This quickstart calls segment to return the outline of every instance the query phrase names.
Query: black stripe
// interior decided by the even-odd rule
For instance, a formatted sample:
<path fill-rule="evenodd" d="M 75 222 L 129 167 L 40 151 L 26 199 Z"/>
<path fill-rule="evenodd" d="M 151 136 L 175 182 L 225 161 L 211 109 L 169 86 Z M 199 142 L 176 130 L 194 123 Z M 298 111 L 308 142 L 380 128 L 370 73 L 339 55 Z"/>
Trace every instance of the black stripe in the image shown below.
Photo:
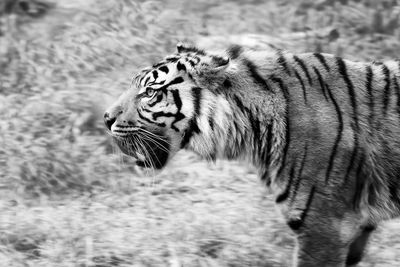
<path fill-rule="evenodd" d="M 181 58 L 177 57 L 175 58 L 169 58 L 167 61 L 167 62 L 172 63 L 178 62 L 177 61 Z"/>
<path fill-rule="evenodd" d="M 158 83 L 152 82 L 151 81 L 148 85 L 147 83 L 147 86 L 159 85 L 163 85 L 165 82 L 165 80 L 159 82 Z M 156 88 L 153 89 L 158 90 Z"/>
<path fill-rule="evenodd" d="M 285 189 L 284 192 L 277 196 L 276 203 L 280 203 L 286 200 L 288 197 L 290 193 L 290 189 L 293 181 L 295 171 L 295 167 L 296 163 L 295 160 L 290 170 L 288 183 L 287 184 Z"/>
<path fill-rule="evenodd" d="M 181 77 L 176 77 L 176 78 L 167 84 L 162 86 L 163 87 L 159 87 L 157 90 L 165 91 L 163 92 L 166 93 L 166 90 L 169 86 L 181 83 L 185 82 L 183 81 L 185 80 Z"/>
<path fill-rule="evenodd" d="M 160 117 L 177 117 L 175 116 L 179 113 L 173 113 L 169 112 L 159 111 L 160 112 L 156 112 L 152 113 L 152 116 L 153 120 L 157 120 Z"/>
<path fill-rule="evenodd" d="M 138 111 L 139 118 L 151 124 L 155 124 L 160 127 L 165 127 L 166 125 L 165 123 L 161 123 L 153 121 L 149 119 L 144 116 L 139 112 Z"/>
<path fill-rule="evenodd" d="M 151 70 L 152 69 L 144 69 L 146 70 L 142 70 L 140 75 L 141 77 L 139 80 L 139 84 L 141 84 L 143 80 Z"/>
<path fill-rule="evenodd" d="M 234 151 L 233 149 L 225 148 L 225 154 L 226 154 L 228 159 L 233 159 L 237 157 L 240 152 L 241 151 L 242 151 L 244 145 L 246 144 L 244 138 L 238 138 L 235 140 L 237 150 L 236 148 Z M 234 129 L 233 132 L 239 132 L 240 132 L 243 127 L 241 123 L 240 126 L 238 122 L 234 120 L 233 123 L 234 124 L 230 124 L 228 129 L 227 132 L 230 133 L 232 132 L 231 126 L 232 128 L 232 125 Z"/>
<path fill-rule="evenodd" d="M 269 164 L 266 166 L 269 166 L 270 161 L 270 157 L 272 150 L 272 148 L 274 137 L 273 129 L 274 125 L 273 121 L 271 121 L 268 126 L 267 129 L 267 139 L 266 137 L 267 143 L 267 155 L 268 155 L 266 163 Z"/>
<path fill-rule="evenodd" d="M 301 216 L 301 220 L 304 222 L 309 210 L 315 193 L 316 187 L 314 186 L 312 186 L 311 191 L 306 204 L 306 207 L 303 212 Z"/>
<path fill-rule="evenodd" d="M 328 183 L 332 169 L 337 151 L 338 146 L 340 141 L 341 141 L 343 130 L 343 122 L 342 113 L 339 106 L 327 84 L 325 84 L 329 97 L 334 105 L 338 120 L 338 124 L 337 134 L 334 145 L 332 149 L 327 169 L 325 179 L 325 183 Z"/>
<path fill-rule="evenodd" d="M 146 108 L 142 108 L 142 110 L 148 113 L 152 113 L 152 110 Z"/>
<path fill-rule="evenodd" d="M 211 161 L 214 162 L 216 161 L 218 151 L 217 149 L 216 140 L 212 140 L 211 143 L 212 141 L 212 152 L 210 152 L 208 156 Z"/>
<path fill-rule="evenodd" d="M 193 69 L 196 65 L 196 63 L 191 59 L 186 59 L 187 63 L 188 61 L 191 66 Z"/>
<path fill-rule="evenodd" d="M 289 68 L 285 57 L 282 51 L 281 50 L 277 52 L 279 56 L 277 60 L 278 64 L 280 64 L 285 71 L 290 77 L 291 73 Z"/>
<path fill-rule="evenodd" d="M 319 83 L 326 101 L 328 101 L 328 97 L 327 97 L 325 84 L 323 79 L 320 73 L 316 67 L 314 65 L 313 69 L 316 74 L 318 78 Z"/>
<path fill-rule="evenodd" d="M 181 147 L 182 148 L 186 147 L 186 146 L 189 142 L 194 133 L 200 133 L 200 130 L 198 126 L 196 121 L 193 119 L 192 118 L 189 122 L 188 128 L 184 131 L 183 140 L 182 138 Z"/>
<path fill-rule="evenodd" d="M 176 62 L 177 61 L 182 57 L 178 56 L 169 56 L 164 59 L 168 62 Z"/>
<path fill-rule="evenodd" d="M 154 78 L 154 81 L 156 81 L 158 77 L 158 73 L 155 69 L 152 73 Z"/>
<path fill-rule="evenodd" d="M 258 156 L 260 151 L 260 120 L 259 122 L 258 118 L 254 117 L 251 111 L 250 110 L 249 117 L 253 133 L 253 145 Z"/>
<path fill-rule="evenodd" d="M 266 140 L 266 146 L 262 152 L 261 153 L 261 159 L 264 164 L 266 168 L 266 173 L 265 173 L 261 176 L 261 180 L 265 182 L 267 186 L 269 186 L 271 182 L 271 178 L 268 170 L 270 166 L 271 160 L 271 152 L 273 141 L 273 121 L 271 121 L 268 125 L 266 131 L 266 138 L 263 138 L 263 140 Z"/>
<path fill-rule="evenodd" d="M 178 71 L 182 71 L 186 72 L 186 66 L 182 63 L 179 61 L 177 63 L 177 69 Z"/>
<path fill-rule="evenodd" d="M 169 68 L 167 66 L 163 66 L 159 68 L 159 70 L 167 74 L 169 73 Z"/>
<path fill-rule="evenodd" d="M 306 65 L 303 60 L 302 60 L 297 56 L 295 54 L 294 59 L 298 64 L 299 64 L 306 76 L 310 85 L 314 84 L 312 82 L 312 80 L 310 74 L 306 66 Z"/>
<path fill-rule="evenodd" d="M 136 84 L 137 84 L 141 86 L 143 78 L 145 77 L 143 76 L 139 76 L 142 74 L 140 74 L 136 76 Z"/>
<path fill-rule="evenodd" d="M 200 87 L 193 87 L 192 90 L 192 95 L 194 102 L 194 107 L 195 115 L 196 117 L 200 116 L 201 104 L 201 98 L 202 96 L 201 91 L 202 91 Z"/>
<path fill-rule="evenodd" d="M 227 89 L 232 87 L 232 83 L 228 78 L 224 80 L 223 85 L 224 88 L 228 88 Z"/>
<path fill-rule="evenodd" d="M 289 100 L 289 94 L 287 88 L 284 83 L 282 79 L 278 77 L 271 75 L 273 76 L 270 76 L 271 81 L 273 81 L 273 82 L 278 84 L 283 94 L 284 94 L 285 100 Z"/>
<path fill-rule="evenodd" d="M 136 95 L 136 99 L 139 99 L 143 97 L 143 96 L 147 96 L 147 93 L 145 92 L 141 92 L 143 93 L 140 93 Z"/>
<path fill-rule="evenodd" d="M 358 143 L 355 143 L 355 145 L 353 149 L 352 154 L 351 156 L 349 165 L 346 171 L 346 173 L 344 177 L 344 183 L 346 183 L 348 179 L 350 172 L 354 165 L 358 151 Z"/>
<path fill-rule="evenodd" d="M 303 157 L 301 163 L 300 168 L 298 173 L 297 178 L 294 185 L 293 194 L 290 203 L 291 204 L 294 202 L 297 195 L 298 190 L 300 185 L 300 182 L 302 178 L 302 174 L 304 166 L 306 161 L 308 149 L 308 143 L 306 143 L 304 149 Z"/>
<path fill-rule="evenodd" d="M 375 230 L 376 230 L 377 227 L 374 225 L 367 225 L 363 228 L 363 232 L 371 232 Z"/>
<path fill-rule="evenodd" d="M 146 86 L 150 79 L 150 76 L 148 76 L 145 81 L 144 84 L 144 86 Z"/>
<path fill-rule="evenodd" d="M 244 105 L 240 98 L 236 95 L 235 96 L 234 94 L 233 99 L 235 102 L 237 106 L 243 114 L 247 116 L 249 112 L 248 108 L 244 106 Z"/>
<path fill-rule="evenodd" d="M 384 116 L 385 114 L 386 116 L 389 103 L 390 97 L 390 72 L 387 66 L 383 64 L 382 67 L 383 73 L 385 77 L 385 85 L 383 95 L 383 106 Z"/>
<path fill-rule="evenodd" d="M 303 92 L 303 96 L 305 104 L 307 105 L 307 94 L 305 86 L 303 81 L 301 77 L 297 71 L 296 69 L 295 71 L 295 75 L 300 82 Z"/>
<path fill-rule="evenodd" d="M 175 130 L 177 132 L 179 132 L 179 129 L 175 126 L 175 122 L 176 123 L 186 117 L 185 115 L 181 113 L 182 103 L 179 92 L 178 90 L 171 90 L 171 92 L 173 96 L 174 102 L 177 108 L 177 113 L 176 111 L 175 119 L 171 124 L 171 128 Z"/>
<path fill-rule="evenodd" d="M 310 209 L 311 204 L 315 194 L 316 187 L 314 186 L 312 186 L 309 196 L 307 201 L 306 206 L 301 215 L 299 219 L 293 219 L 289 221 L 288 222 L 288 226 L 293 230 L 298 230 L 304 223 L 308 213 Z"/>
<path fill-rule="evenodd" d="M 201 106 L 201 91 L 202 91 L 200 87 L 196 87 L 192 88 L 192 93 L 194 109 L 194 114 L 190 121 L 189 122 L 188 128 L 185 130 L 183 139 L 181 143 L 181 148 L 185 147 L 189 142 L 194 133 L 200 133 L 200 130 L 197 123 L 197 118 L 200 114 Z"/>
<path fill-rule="evenodd" d="M 266 137 L 264 140 L 266 139 L 266 148 L 263 152 L 262 150 L 262 159 L 265 164 L 266 167 L 269 167 L 270 163 L 271 151 L 273 140 L 273 122 L 271 121 L 268 125 L 266 131 Z"/>
<path fill-rule="evenodd" d="M 258 154 L 260 147 L 260 131 L 261 133 L 260 126 L 260 121 L 254 115 L 250 108 L 246 107 L 241 100 L 237 95 L 234 95 L 233 98 L 237 106 L 244 115 L 249 120 L 253 135 L 253 142 L 255 149 L 255 150 Z"/>
<path fill-rule="evenodd" d="M 141 85 L 144 78 L 145 77 L 146 77 L 144 74 L 143 76 L 139 78 L 139 85 Z"/>
<path fill-rule="evenodd" d="M 328 73 L 330 70 L 330 68 L 326 61 L 325 56 L 319 53 L 314 53 L 313 55 L 316 57 L 325 68 Z"/>
<path fill-rule="evenodd" d="M 214 131 L 214 123 L 215 125 L 214 118 L 214 114 L 210 112 L 209 117 L 208 115 L 208 120 L 211 130 Z"/>
<path fill-rule="evenodd" d="M 286 126 L 285 141 L 284 152 L 281 164 L 278 171 L 278 176 L 281 174 L 285 166 L 287 153 L 290 145 L 290 132 L 289 111 L 289 103 L 290 101 L 289 96 L 290 98 L 289 93 L 281 78 L 276 77 L 274 76 L 269 77 L 273 82 L 278 84 L 284 96 L 286 107 L 285 122 Z"/>
<path fill-rule="evenodd" d="M 374 117 L 374 105 L 375 107 L 374 99 L 372 81 L 373 83 L 373 71 L 371 65 L 368 65 L 366 68 L 366 84 L 368 97 L 369 115 L 369 123 L 371 131 L 373 131 Z"/>
<path fill-rule="evenodd" d="M 347 70 L 345 62 L 341 58 L 337 57 L 336 60 L 338 66 L 338 70 L 345 82 L 348 90 L 348 93 L 350 97 L 350 103 L 352 107 L 353 110 L 352 115 L 353 122 L 351 124 L 352 130 L 353 128 L 354 147 L 349 164 L 344 179 L 346 183 L 349 174 L 351 170 L 354 165 L 354 161 L 356 157 L 358 149 L 358 133 L 359 129 L 358 114 L 356 98 L 354 87 L 347 73 Z"/>
<path fill-rule="evenodd" d="M 267 83 L 264 78 L 259 75 L 261 74 L 259 74 L 256 66 L 250 61 L 246 59 L 244 59 L 243 62 L 248 70 L 248 71 L 250 75 L 255 81 L 259 86 L 268 91 L 270 91 L 270 89 Z"/>
<path fill-rule="evenodd" d="M 158 91 L 156 98 L 155 97 L 155 101 L 152 102 L 147 104 L 149 107 L 153 107 L 154 106 L 158 103 L 162 101 L 163 97 L 163 93 L 160 91 L 159 93 Z"/>

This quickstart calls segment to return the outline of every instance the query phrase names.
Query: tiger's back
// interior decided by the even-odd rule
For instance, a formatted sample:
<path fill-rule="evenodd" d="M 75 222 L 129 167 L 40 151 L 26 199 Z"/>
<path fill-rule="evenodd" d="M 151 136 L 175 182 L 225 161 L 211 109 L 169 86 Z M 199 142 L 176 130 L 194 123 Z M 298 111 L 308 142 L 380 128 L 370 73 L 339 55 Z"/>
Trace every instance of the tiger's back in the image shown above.
<path fill-rule="evenodd" d="M 278 60 L 281 64 L 284 71 L 281 77 L 282 83 L 274 83 L 286 87 L 288 102 L 287 110 L 288 114 L 289 146 L 288 159 L 302 159 L 307 151 L 307 156 L 304 163 L 310 165 L 305 168 L 308 172 L 307 177 L 319 177 L 315 182 L 323 188 L 332 184 L 332 190 L 337 187 L 338 193 L 347 187 L 354 193 L 348 195 L 347 201 L 352 203 L 354 207 L 368 209 L 372 221 L 399 215 L 400 203 L 399 191 L 400 141 L 400 90 L 398 82 L 400 78 L 400 63 L 396 61 L 381 63 L 364 63 L 347 61 L 333 56 L 320 54 L 286 55 L 282 54 Z"/>

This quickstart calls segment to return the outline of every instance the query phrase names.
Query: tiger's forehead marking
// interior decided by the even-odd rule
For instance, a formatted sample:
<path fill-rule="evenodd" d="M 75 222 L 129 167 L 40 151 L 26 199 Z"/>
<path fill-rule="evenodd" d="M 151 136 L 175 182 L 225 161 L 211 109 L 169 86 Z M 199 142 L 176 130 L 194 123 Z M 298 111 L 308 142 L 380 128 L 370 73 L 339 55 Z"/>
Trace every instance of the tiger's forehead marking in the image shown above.
<path fill-rule="evenodd" d="M 170 65 L 170 67 L 168 69 L 168 73 L 162 72 L 164 71 L 159 71 L 158 69 L 150 70 L 141 80 L 140 86 L 142 87 L 146 87 L 154 85 L 162 85 L 168 80 L 168 76 L 172 76 L 170 75 L 174 72 Z"/>
<path fill-rule="evenodd" d="M 154 65 L 150 68 L 142 70 L 141 75 L 140 73 L 136 79 L 137 85 L 142 92 L 145 88 L 150 86 L 155 88 L 160 87 L 172 80 L 177 76 L 180 71 L 187 73 L 189 69 L 193 69 L 199 64 L 201 60 L 200 55 L 189 53 L 185 54 L 175 55 L 168 56 L 162 61 Z"/>

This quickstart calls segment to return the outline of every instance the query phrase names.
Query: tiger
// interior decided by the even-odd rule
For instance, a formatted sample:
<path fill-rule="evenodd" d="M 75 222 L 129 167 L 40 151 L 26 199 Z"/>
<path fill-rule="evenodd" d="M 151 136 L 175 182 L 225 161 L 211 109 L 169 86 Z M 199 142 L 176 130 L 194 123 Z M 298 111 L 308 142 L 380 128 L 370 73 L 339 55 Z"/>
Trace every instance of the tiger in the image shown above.
<path fill-rule="evenodd" d="M 193 45 L 178 43 L 176 52 L 150 67 L 142 70 L 132 80 L 131 87 L 122 94 L 117 101 L 108 108 L 104 116 L 106 127 L 121 150 L 126 154 L 135 158 L 137 165 L 156 170 L 163 169 L 180 149 L 190 149 L 211 162 L 220 159 L 242 160 L 255 167 L 261 180 L 271 191 L 286 223 L 296 238 L 293 260 L 293 266 L 355 266 L 362 260 L 370 236 L 380 222 L 400 216 L 400 61 L 368 62 L 351 61 L 334 55 L 322 53 L 293 53 L 278 49 L 265 51 L 246 48 L 239 45 L 231 45 L 223 52 L 205 51 Z"/>

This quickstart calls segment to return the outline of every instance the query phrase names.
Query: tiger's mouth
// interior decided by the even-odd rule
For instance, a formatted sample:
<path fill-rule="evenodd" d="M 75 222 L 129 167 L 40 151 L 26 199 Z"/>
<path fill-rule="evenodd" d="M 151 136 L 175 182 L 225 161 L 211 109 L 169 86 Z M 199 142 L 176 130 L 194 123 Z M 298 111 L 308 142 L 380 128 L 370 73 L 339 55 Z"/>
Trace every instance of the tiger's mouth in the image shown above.
<path fill-rule="evenodd" d="M 165 136 L 153 135 L 157 137 L 151 137 L 148 135 L 142 135 L 138 133 L 134 133 L 136 134 L 129 135 L 123 138 L 115 138 L 117 144 L 123 153 L 136 159 L 136 164 L 141 167 L 157 169 L 162 169 L 167 163 L 170 152 L 169 142 Z"/>

